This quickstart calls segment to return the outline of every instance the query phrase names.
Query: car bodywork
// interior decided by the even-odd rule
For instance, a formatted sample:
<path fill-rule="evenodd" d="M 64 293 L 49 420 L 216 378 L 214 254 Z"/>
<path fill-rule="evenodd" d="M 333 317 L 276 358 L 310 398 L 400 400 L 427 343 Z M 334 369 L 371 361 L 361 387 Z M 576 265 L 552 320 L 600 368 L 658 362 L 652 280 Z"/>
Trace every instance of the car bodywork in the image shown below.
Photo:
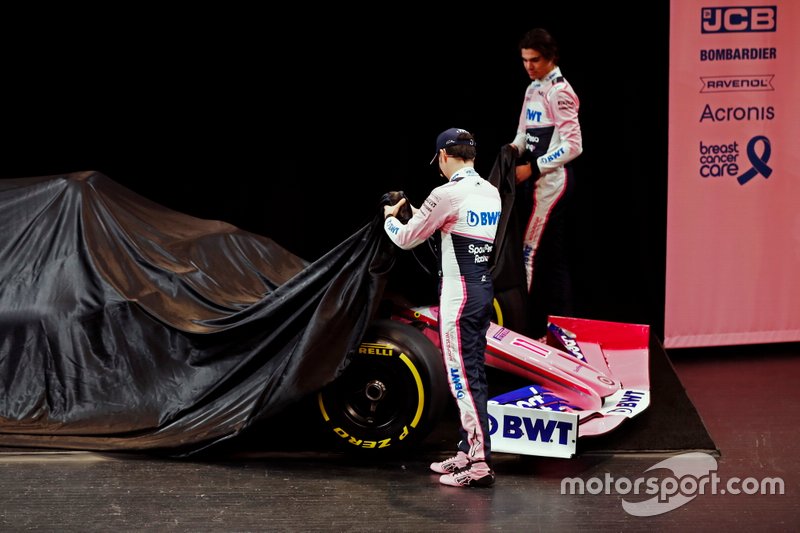
<path fill-rule="evenodd" d="M 644 325 L 550 316 L 546 344 L 492 322 L 487 332 L 486 365 L 529 379 L 531 385 L 490 398 L 489 406 L 492 445 L 493 451 L 568 458 L 575 454 L 578 437 L 605 434 L 626 420 L 644 411 L 650 403 L 649 366 L 649 327 Z M 438 346 L 438 307 L 433 306 L 407 309 L 397 308 L 393 318 L 402 322 L 422 324 L 427 337 Z"/>

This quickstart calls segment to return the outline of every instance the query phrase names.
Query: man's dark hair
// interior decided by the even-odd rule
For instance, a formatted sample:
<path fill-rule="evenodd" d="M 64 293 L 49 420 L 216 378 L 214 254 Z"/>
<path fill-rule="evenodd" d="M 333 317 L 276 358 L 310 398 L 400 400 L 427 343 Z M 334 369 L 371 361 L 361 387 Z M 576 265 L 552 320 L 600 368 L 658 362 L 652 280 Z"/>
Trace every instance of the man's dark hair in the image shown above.
<path fill-rule="evenodd" d="M 476 159 L 476 147 L 473 145 L 452 145 L 445 148 L 445 152 L 449 155 L 468 161 Z M 458 135 L 458 140 L 474 140 L 473 136 L 469 133 L 465 132 Z"/>
<path fill-rule="evenodd" d="M 535 28 L 526 32 L 519 43 L 519 49 L 532 49 L 537 51 L 547 60 L 558 61 L 558 47 L 556 41 L 547 30 L 540 28 Z"/>

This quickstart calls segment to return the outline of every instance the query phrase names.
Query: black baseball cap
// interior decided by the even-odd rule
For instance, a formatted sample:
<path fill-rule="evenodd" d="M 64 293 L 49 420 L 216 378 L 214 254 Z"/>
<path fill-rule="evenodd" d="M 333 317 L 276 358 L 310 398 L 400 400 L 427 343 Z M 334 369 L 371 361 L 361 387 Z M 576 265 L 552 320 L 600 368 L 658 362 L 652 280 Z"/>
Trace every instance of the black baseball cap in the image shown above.
<path fill-rule="evenodd" d="M 436 150 L 430 164 L 433 164 L 437 159 L 440 150 L 455 145 L 462 145 L 475 146 L 475 141 L 470 132 L 464 129 L 456 128 L 449 128 L 439 134 L 436 140 Z M 468 134 L 469 138 L 458 139 L 463 134 Z"/>

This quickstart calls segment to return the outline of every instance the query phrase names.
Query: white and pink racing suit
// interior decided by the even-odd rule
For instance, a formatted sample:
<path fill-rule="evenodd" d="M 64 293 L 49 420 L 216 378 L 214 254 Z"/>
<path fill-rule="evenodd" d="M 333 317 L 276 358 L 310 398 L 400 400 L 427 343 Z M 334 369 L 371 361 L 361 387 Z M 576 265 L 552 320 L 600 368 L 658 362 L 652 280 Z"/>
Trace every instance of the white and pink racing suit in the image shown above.
<path fill-rule="evenodd" d="M 441 346 L 450 388 L 459 408 L 461 425 L 459 449 L 469 455 L 473 462 L 489 461 L 491 448 L 487 410 L 488 392 L 485 370 L 486 333 L 491 319 L 493 288 L 489 265 L 500 214 L 501 204 L 498 190 L 470 167 L 464 167 L 452 175 L 449 182 L 434 189 L 425 200 L 422 206 L 405 225 L 392 215 L 385 220 L 384 229 L 392 241 L 402 249 L 410 249 L 424 242 L 438 229 L 441 233 L 439 322 Z"/>
<path fill-rule="evenodd" d="M 579 100 L 571 86 L 561 74 L 560 68 L 556 67 L 542 79 L 533 80 L 526 91 L 514 143 L 522 161 L 530 161 L 533 167 L 532 208 L 523 236 L 523 254 L 528 292 L 533 295 L 529 335 L 543 335 L 547 314 L 568 314 L 571 310 L 571 288 L 563 241 L 566 223 L 565 219 L 566 199 L 572 188 L 572 170 L 568 164 L 582 152 L 582 136 L 578 118 Z M 534 284 L 534 264 L 546 278 Z M 522 186 L 523 190 L 531 187 L 527 184 Z"/>
<path fill-rule="evenodd" d="M 579 99 L 570 85 L 562 75 L 559 67 L 555 67 L 545 78 L 533 81 L 526 90 L 516 136 L 512 144 L 538 168 L 541 174 L 536 181 L 533 194 L 533 207 L 524 238 L 524 252 L 528 290 L 530 290 L 533 274 L 533 259 L 552 210 L 565 193 L 569 177 L 565 165 L 582 153 L 582 136 L 578 119 Z"/>

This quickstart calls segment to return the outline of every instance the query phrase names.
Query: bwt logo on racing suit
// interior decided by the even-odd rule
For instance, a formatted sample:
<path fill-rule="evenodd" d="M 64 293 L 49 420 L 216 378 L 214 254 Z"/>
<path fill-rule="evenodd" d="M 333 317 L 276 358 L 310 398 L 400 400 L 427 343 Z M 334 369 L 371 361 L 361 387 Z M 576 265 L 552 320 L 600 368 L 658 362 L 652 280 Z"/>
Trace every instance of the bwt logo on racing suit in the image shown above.
<path fill-rule="evenodd" d="M 561 147 L 556 151 L 548 156 L 547 156 L 540 158 L 540 162 L 544 163 L 548 163 L 551 162 L 564 155 L 565 151 L 563 147 Z"/>
<path fill-rule="evenodd" d="M 705 7 L 701 9 L 701 33 L 768 32 L 775 32 L 777 21 L 777 6 L 731 6 L 729 7 Z"/>
<path fill-rule="evenodd" d="M 542 118 L 542 112 L 540 111 L 536 111 L 531 109 L 527 109 L 526 112 L 526 119 L 532 122 L 541 122 Z"/>
<path fill-rule="evenodd" d="M 483 226 L 490 225 L 497 225 L 501 211 L 481 212 L 477 213 L 470 210 L 467 213 L 467 224 L 472 227 L 479 225 Z"/>
<path fill-rule="evenodd" d="M 458 369 L 452 367 L 450 370 L 452 384 L 458 399 L 464 398 L 465 394 L 462 381 L 460 377 Z"/>

